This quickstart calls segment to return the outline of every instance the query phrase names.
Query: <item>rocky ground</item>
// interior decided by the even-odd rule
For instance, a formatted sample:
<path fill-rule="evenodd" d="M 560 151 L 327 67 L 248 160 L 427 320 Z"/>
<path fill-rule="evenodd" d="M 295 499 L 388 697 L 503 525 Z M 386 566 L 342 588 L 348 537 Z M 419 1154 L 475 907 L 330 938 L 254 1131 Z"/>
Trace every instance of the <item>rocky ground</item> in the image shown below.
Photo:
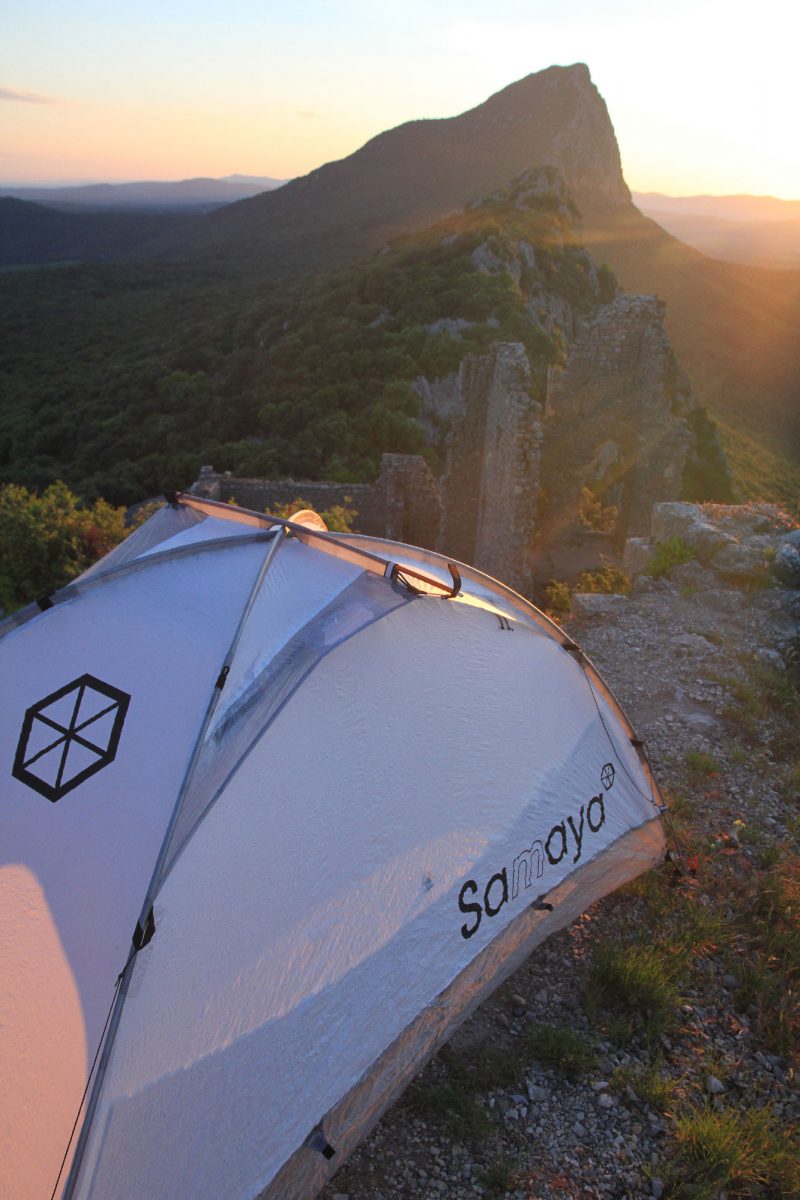
<path fill-rule="evenodd" d="M 671 804 L 684 870 L 665 865 L 596 905 L 571 927 L 546 942 L 436 1057 L 324 1192 L 325 1200 L 472 1200 L 476 1197 L 553 1198 L 800 1196 L 800 1090 L 796 1068 L 800 1031 L 800 670 L 797 660 L 800 590 L 789 585 L 797 534 L 787 543 L 783 519 L 771 509 L 664 512 L 658 544 L 685 547 L 659 576 L 638 574 L 630 597 L 601 595 L 576 599 L 567 627 L 613 688 L 647 745 L 656 775 Z M 770 566 L 788 564 L 780 583 Z M 700 528 L 693 547 L 690 524 Z"/>

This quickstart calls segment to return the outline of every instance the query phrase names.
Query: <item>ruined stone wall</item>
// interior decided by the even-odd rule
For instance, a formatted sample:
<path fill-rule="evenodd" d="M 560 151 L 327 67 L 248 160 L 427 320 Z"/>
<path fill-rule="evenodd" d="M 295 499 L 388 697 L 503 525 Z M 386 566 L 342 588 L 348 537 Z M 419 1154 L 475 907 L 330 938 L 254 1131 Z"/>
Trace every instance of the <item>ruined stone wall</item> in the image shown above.
<path fill-rule="evenodd" d="M 446 471 L 442 481 L 443 522 L 439 546 L 444 553 L 471 563 L 523 591 L 530 583 L 530 546 L 535 527 L 542 433 L 542 406 L 530 396 L 531 371 L 523 346 L 513 343 L 498 343 L 484 356 L 470 355 L 463 361 L 459 380 L 464 414 L 454 425 L 448 442 Z"/>
<path fill-rule="evenodd" d="M 219 473 L 207 466 L 202 468 L 199 477 L 189 490 L 196 495 L 232 503 L 259 512 L 270 512 L 301 499 L 318 512 L 342 505 L 354 510 L 353 531 L 374 536 L 392 538 L 431 548 L 436 544 L 440 523 L 439 493 L 436 483 L 424 459 L 413 455 L 384 454 L 381 461 L 381 474 L 374 484 L 339 483 L 324 481 L 267 480 L 234 477 L 228 473 Z"/>

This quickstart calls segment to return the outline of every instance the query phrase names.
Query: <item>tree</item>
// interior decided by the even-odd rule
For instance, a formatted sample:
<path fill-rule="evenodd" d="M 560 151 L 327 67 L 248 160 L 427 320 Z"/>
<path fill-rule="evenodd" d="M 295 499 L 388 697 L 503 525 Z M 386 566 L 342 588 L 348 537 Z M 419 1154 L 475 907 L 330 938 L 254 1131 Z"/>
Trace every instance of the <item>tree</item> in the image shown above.
<path fill-rule="evenodd" d="M 48 486 L 41 495 L 14 484 L 0 486 L 0 608 L 10 611 L 64 585 L 109 551 L 131 531 L 125 525 L 123 508 L 115 508 L 102 499 L 88 508 L 63 482 L 59 481 Z"/>
<path fill-rule="evenodd" d="M 350 497 L 345 497 L 345 505 L 334 504 L 327 509 L 319 510 L 320 514 L 330 532 L 352 532 L 352 523 L 359 513 L 349 505 Z M 293 514 L 305 509 L 313 509 L 312 505 L 305 499 L 298 497 L 289 503 L 273 506 L 270 514 L 288 521 Z"/>

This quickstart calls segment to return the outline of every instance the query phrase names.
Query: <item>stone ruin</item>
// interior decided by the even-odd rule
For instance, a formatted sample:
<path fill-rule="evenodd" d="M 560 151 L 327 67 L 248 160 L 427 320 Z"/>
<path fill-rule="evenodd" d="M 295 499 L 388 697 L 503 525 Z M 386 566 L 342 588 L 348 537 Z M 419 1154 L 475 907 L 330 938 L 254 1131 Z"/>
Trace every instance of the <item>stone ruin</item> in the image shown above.
<path fill-rule="evenodd" d="M 380 475 L 374 484 L 342 483 L 323 481 L 268 480 L 235 477 L 228 473 L 216 473 L 211 466 L 202 466 L 199 478 L 190 489 L 191 493 L 209 499 L 225 501 L 259 512 L 273 512 L 300 499 L 319 512 L 339 505 L 354 512 L 353 528 L 355 532 L 396 540 L 427 547 L 434 547 L 438 544 L 441 519 L 439 488 L 425 460 L 419 456 L 387 453 L 382 456 Z"/>
<path fill-rule="evenodd" d="M 476 566 L 522 592 L 535 595 L 552 577 L 575 583 L 581 571 L 597 567 L 604 557 L 619 562 L 627 538 L 647 535 L 653 504 L 680 498 L 684 471 L 695 442 L 687 418 L 696 406 L 687 379 L 676 362 L 664 326 L 665 305 L 655 297 L 620 294 L 589 316 L 573 313 L 558 322 L 567 343 L 562 365 L 549 368 L 545 389 L 537 386 L 522 343 L 495 343 L 485 355 L 466 354 L 457 373 L 435 381 L 414 381 L 422 400 L 422 424 L 447 428 L 444 471 L 437 480 L 422 457 L 384 453 L 375 484 L 239 479 L 204 468 L 192 491 L 263 512 L 301 497 L 318 510 L 344 504 L 355 510 L 354 531 L 429 547 Z"/>

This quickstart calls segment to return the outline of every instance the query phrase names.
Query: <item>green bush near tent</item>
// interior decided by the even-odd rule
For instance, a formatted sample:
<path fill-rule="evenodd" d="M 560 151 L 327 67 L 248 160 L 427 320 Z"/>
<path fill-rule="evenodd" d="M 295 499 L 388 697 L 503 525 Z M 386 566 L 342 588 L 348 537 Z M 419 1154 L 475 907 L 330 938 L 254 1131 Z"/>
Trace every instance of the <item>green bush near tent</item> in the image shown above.
<path fill-rule="evenodd" d="M 64 585 L 109 551 L 131 531 L 125 526 L 125 509 L 113 507 L 101 499 L 88 507 L 61 481 L 50 485 L 40 494 L 12 484 L 0 487 L 0 608 L 9 612 Z"/>

